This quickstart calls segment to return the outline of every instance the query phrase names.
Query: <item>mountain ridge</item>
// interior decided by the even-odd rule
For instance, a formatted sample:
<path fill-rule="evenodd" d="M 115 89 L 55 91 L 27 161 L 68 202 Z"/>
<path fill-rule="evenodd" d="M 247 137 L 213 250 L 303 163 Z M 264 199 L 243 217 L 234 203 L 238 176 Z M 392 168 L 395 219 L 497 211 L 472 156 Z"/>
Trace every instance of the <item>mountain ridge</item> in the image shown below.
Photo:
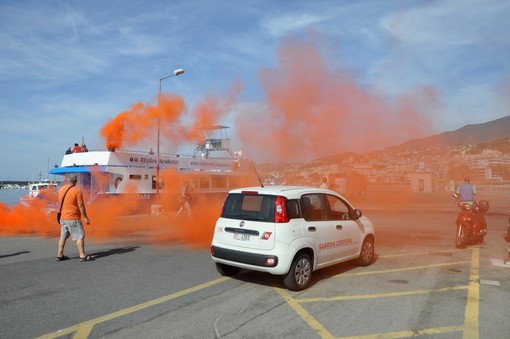
<path fill-rule="evenodd" d="M 491 143 L 491 144 L 498 140 L 510 139 L 510 115 L 487 122 L 478 124 L 469 124 L 453 131 L 449 131 L 423 138 L 412 139 L 403 143 L 396 145 L 387 147 L 381 150 L 370 152 L 366 154 L 389 152 L 421 151 L 430 148 L 437 148 L 454 147 L 462 145 L 477 145 Z M 332 162 L 347 157 L 359 157 L 364 155 L 351 152 L 342 152 L 342 153 L 321 157 L 315 161 Z"/>
<path fill-rule="evenodd" d="M 475 145 L 485 143 L 496 140 L 510 138 L 510 115 L 484 123 L 476 124 L 468 124 L 456 130 L 446 132 L 423 138 L 413 139 L 398 145 L 388 147 L 383 150 L 387 151 L 392 151 L 421 150 L 425 148 L 440 147 L 452 147 L 470 144 Z"/>

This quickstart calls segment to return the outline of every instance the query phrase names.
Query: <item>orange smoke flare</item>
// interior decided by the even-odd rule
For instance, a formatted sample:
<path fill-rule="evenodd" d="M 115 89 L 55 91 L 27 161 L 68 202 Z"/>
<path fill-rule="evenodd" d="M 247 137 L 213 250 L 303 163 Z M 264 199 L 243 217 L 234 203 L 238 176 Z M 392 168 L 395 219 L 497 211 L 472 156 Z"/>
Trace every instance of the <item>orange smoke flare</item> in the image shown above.
<path fill-rule="evenodd" d="M 169 95 L 161 95 L 158 105 L 153 105 L 138 103 L 132 106 L 130 110 L 122 112 L 103 126 L 101 130 L 101 135 L 106 140 L 105 144 L 108 149 L 116 149 L 131 145 L 135 145 L 140 141 L 152 139 L 159 122 L 163 131 L 169 129 L 164 126 L 178 126 L 180 123 L 179 119 L 184 111 L 185 105 L 181 97 Z"/>
<path fill-rule="evenodd" d="M 431 130 L 431 124 L 424 118 L 427 106 L 435 103 L 435 94 L 433 90 L 425 89 L 390 102 L 371 93 L 356 82 L 352 75 L 347 72 L 329 69 L 314 41 L 298 41 L 289 39 L 282 43 L 279 50 L 279 63 L 277 68 L 262 70 L 260 76 L 267 98 L 267 106 L 260 106 L 260 111 L 254 112 L 246 109 L 237 116 L 235 128 L 245 146 L 252 144 L 256 134 L 257 149 L 250 149 L 250 153 L 254 158 L 270 162 L 294 162 L 314 160 L 322 156 L 336 154 L 343 152 L 367 152 L 423 135 Z"/>

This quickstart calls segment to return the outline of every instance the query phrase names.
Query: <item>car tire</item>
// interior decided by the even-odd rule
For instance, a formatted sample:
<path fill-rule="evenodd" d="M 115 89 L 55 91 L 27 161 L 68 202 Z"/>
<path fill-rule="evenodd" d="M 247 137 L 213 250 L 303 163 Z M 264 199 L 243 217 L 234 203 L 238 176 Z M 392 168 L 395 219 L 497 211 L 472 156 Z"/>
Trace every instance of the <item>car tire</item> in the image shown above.
<path fill-rule="evenodd" d="M 233 276 L 240 272 L 240 268 L 238 267 L 236 267 L 224 264 L 218 263 L 216 263 L 216 268 L 219 273 L 223 276 Z"/>
<path fill-rule="evenodd" d="M 299 253 L 294 259 L 292 263 L 289 271 L 284 278 L 284 284 L 287 289 L 294 291 L 299 291 L 307 288 L 310 283 L 312 275 L 313 268 L 313 264 L 309 255 L 305 253 Z"/>
<path fill-rule="evenodd" d="M 366 266 L 371 265 L 373 261 L 375 256 L 375 243 L 373 238 L 371 237 L 366 237 L 362 245 L 360 255 L 358 259 L 358 264 L 361 266 Z"/>

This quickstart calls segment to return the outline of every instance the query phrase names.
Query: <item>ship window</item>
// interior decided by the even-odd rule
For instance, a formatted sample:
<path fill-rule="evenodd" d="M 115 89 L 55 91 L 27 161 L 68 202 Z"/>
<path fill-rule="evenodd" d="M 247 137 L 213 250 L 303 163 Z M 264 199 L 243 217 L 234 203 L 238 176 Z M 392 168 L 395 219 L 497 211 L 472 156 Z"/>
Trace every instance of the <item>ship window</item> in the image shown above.
<path fill-rule="evenodd" d="M 152 176 L 152 189 L 156 189 L 156 182 L 157 182 L 156 178 L 157 178 L 156 176 Z M 159 181 L 159 189 L 162 189 L 164 185 L 163 180 L 160 176 Z"/>
<path fill-rule="evenodd" d="M 129 175 L 129 180 L 141 180 L 141 175 Z"/>

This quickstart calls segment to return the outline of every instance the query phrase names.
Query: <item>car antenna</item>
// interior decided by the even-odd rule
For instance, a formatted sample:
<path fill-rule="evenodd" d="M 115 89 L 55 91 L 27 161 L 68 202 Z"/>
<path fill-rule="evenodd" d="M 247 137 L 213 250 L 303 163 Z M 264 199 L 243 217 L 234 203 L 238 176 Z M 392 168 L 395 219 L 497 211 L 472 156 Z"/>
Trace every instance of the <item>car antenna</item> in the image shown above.
<path fill-rule="evenodd" d="M 258 179 L 260 184 L 263 189 L 264 187 L 263 183 L 257 171 L 254 163 L 252 161 L 252 166 Z"/>

